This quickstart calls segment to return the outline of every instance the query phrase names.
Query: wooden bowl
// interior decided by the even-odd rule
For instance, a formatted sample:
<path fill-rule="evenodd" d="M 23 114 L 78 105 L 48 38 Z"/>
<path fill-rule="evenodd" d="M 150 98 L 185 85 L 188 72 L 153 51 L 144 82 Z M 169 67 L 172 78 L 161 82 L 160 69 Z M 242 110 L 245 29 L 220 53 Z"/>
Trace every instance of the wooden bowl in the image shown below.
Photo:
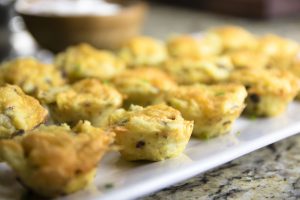
<path fill-rule="evenodd" d="M 95 16 L 81 15 L 75 16 L 43 15 L 29 14 L 16 10 L 23 18 L 27 28 L 39 44 L 42 47 L 50 50 L 56 53 L 63 50 L 69 46 L 84 42 L 88 43 L 100 49 L 115 49 L 129 39 L 139 34 L 147 8 L 147 6 L 144 2 L 136 1 L 128 1 L 116 15 L 106 16 Z"/>

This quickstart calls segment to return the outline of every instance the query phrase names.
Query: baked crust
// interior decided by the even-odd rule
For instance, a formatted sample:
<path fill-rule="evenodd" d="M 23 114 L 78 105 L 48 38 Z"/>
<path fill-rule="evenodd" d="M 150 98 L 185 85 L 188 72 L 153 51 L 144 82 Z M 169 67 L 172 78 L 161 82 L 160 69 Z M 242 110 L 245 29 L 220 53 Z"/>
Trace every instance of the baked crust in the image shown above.
<path fill-rule="evenodd" d="M 0 139 L 9 138 L 13 137 L 15 135 L 22 134 L 24 131 L 32 129 L 45 121 L 48 114 L 47 110 L 40 105 L 39 101 L 32 97 L 25 94 L 18 86 L 12 85 L 7 85 L 0 88 L 0 97 L 1 95 L 0 102 Z"/>
<path fill-rule="evenodd" d="M 116 144 L 120 146 L 120 152 L 123 158 L 127 160 L 143 160 L 158 161 L 177 156 L 184 150 L 190 138 L 193 128 L 193 122 L 184 120 L 179 111 L 166 105 L 161 104 L 145 107 L 145 108 L 138 106 L 131 106 L 128 112 L 123 109 L 119 110 L 114 114 L 109 122 L 113 125 L 113 129 L 116 133 Z"/>
<path fill-rule="evenodd" d="M 3 63 L 0 67 L 0 74 L 1 84 L 6 84 L 4 83 L 18 85 L 25 93 L 36 97 L 38 93 L 42 91 L 46 91 L 53 87 L 61 86 L 65 84 L 65 80 L 64 80 L 60 71 L 56 69 L 53 65 L 49 64 L 45 64 L 40 62 L 35 59 L 31 58 L 19 58 L 14 60 Z"/>
<path fill-rule="evenodd" d="M 55 59 L 55 64 L 57 68 L 63 71 L 63 72 L 68 78 L 70 82 L 74 82 L 86 78 L 96 78 L 100 80 L 108 80 L 112 78 L 119 73 L 125 69 L 125 65 L 122 60 L 117 57 L 111 52 L 107 50 L 99 50 L 87 44 L 83 43 L 78 45 L 69 47 L 65 51 L 58 54 Z"/>
<path fill-rule="evenodd" d="M 113 140 L 114 133 L 110 132 L 106 132 L 99 128 L 92 127 L 88 121 L 83 122 L 81 121 L 71 130 L 67 125 L 55 126 L 57 125 L 47 126 L 43 125 L 31 131 L 27 131 L 21 136 L 19 136 L 12 140 L 0 140 L 0 156 L 14 169 L 22 184 L 42 196 L 49 197 L 53 197 L 66 194 L 71 193 L 83 188 L 91 182 L 95 174 L 95 170 L 102 157 L 108 149 Z"/>

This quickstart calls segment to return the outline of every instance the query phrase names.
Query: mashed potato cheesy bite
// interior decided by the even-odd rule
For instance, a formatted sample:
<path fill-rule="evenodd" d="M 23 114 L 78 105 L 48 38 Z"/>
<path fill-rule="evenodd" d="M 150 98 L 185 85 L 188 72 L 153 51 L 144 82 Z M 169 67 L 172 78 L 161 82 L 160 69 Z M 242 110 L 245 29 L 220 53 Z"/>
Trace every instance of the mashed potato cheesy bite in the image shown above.
<path fill-rule="evenodd" d="M 132 70 L 128 70 L 124 72 L 118 76 L 114 78 L 113 82 L 116 87 L 125 97 L 124 104 L 125 107 L 129 107 L 132 104 L 145 106 L 149 105 L 164 91 L 177 87 L 177 84 L 166 74 L 162 71 L 158 69 L 154 68 L 139 68 Z"/>
<path fill-rule="evenodd" d="M 11 138 L 16 135 L 23 134 L 25 130 L 30 130 L 39 125 L 45 121 L 48 113 L 47 110 L 42 107 L 38 101 L 32 97 L 27 95 L 17 86 L 9 85 L 4 86 L 0 88 L 0 139 Z"/>
<path fill-rule="evenodd" d="M 54 197 L 71 193 L 83 188 L 93 181 L 97 165 L 113 140 L 114 133 L 110 132 L 106 132 L 101 129 L 91 126 L 88 121 L 78 123 L 72 130 L 67 125 L 57 126 L 41 126 L 31 131 L 27 131 L 21 136 L 19 136 L 12 140 L 0 140 L 0 154 L 4 161 L 8 163 L 15 171 L 21 183 L 25 186 L 41 196 L 48 197 Z"/>
<path fill-rule="evenodd" d="M 55 60 L 55 64 L 59 69 L 63 71 L 71 82 L 86 78 L 96 78 L 100 80 L 108 80 L 110 79 L 120 72 L 126 68 L 124 62 L 111 52 L 106 50 L 99 50 L 87 44 L 78 44 L 80 45 L 70 47 L 64 52 L 62 52 L 56 56 Z"/>
<path fill-rule="evenodd" d="M 7 62 L 3 63 L 0 67 L 0 82 L 3 84 L 7 83 L 17 85 L 22 88 L 25 93 L 31 95 L 36 96 L 39 91 L 45 91 L 51 89 L 49 88 L 60 86 L 65 84 L 65 80 L 63 79 L 61 74 L 59 70 L 58 70 L 52 65 L 40 63 L 40 62 L 32 58 L 20 58 Z"/>
<path fill-rule="evenodd" d="M 262 37 L 258 39 L 258 43 L 257 50 L 258 52 L 266 55 L 269 56 L 270 60 L 269 66 L 271 67 L 285 69 L 291 66 L 295 58 L 299 52 L 299 44 L 295 41 L 281 37 L 280 37 L 276 35 L 270 34 Z"/>
<path fill-rule="evenodd" d="M 172 37 L 167 41 L 167 45 L 168 51 L 170 56 L 176 58 L 189 58 L 194 59 L 217 55 L 222 51 L 221 40 L 216 35 L 212 34 L 206 34 L 208 35 L 200 36 L 184 35 L 180 35 Z"/>
<path fill-rule="evenodd" d="M 130 40 L 125 44 L 123 46 L 120 50 L 119 53 L 120 58 L 126 62 L 128 67 L 131 68 L 142 67 L 146 67 L 157 66 L 167 58 L 167 51 L 165 45 L 160 41 L 150 37 L 142 36 L 138 36 L 140 37 L 135 37 Z"/>
<path fill-rule="evenodd" d="M 269 66 L 269 57 L 266 55 L 257 51 L 251 50 L 236 50 L 238 51 L 234 51 L 227 54 L 231 59 L 233 65 L 235 69 L 252 68 L 250 69 L 261 68 L 268 68 Z"/>
<path fill-rule="evenodd" d="M 203 83 L 210 84 L 219 82 L 227 79 L 231 70 L 233 69 L 233 65 L 229 57 L 225 56 L 218 57 L 214 57 L 201 59 L 191 59 L 185 58 L 169 59 L 162 65 L 162 69 L 168 74 L 179 84 L 184 85 L 188 85 L 198 83 Z"/>
<path fill-rule="evenodd" d="M 207 32 L 209 33 L 206 34 L 215 34 L 220 38 L 222 45 L 223 52 L 227 52 L 232 51 L 244 49 L 254 49 L 256 46 L 256 39 L 254 35 L 253 35 L 249 32 L 241 27 L 235 26 L 224 26 L 222 27 L 218 27 L 213 29 Z"/>
<path fill-rule="evenodd" d="M 183 116 L 186 120 L 194 120 L 194 125 L 193 136 L 204 139 L 207 139 L 221 135 L 229 132 L 234 121 L 239 117 L 245 106 L 244 101 L 247 95 L 246 89 L 242 85 L 232 84 L 224 84 L 207 86 L 207 85 L 199 85 L 186 86 L 182 86 L 166 93 L 163 99 L 166 104 L 173 107 L 181 112 Z"/>
<path fill-rule="evenodd" d="M 289 72 L 284 70 L 272 69 L 243 69 L 234 71 L 230 76 L 229 81 L 245 85 L 248 92 L 248 96 L 246 100 L 246 105 L 245 114 L 252 116 L 257 116 L 270 117 L 278 115 L 284 112 L 289 102 L 291 102 L 297 94 L 299 90 L 298 79 L 294 75 Z"/>
<path fill-rule="evenodd" d="M 95 79 L 85 79 L 75 83 L 73 85 L 61 88 L 55 88 L 45 93 L 40 94 L 40 99 L 48 105 L 49 107 L 52 118 L 57 122 L 63 122 L 72 125 L 76 124 L 80 120 L 89 120 L 95 126 L 104 126 L 107 118 L 109 114 L 122 105 L 122 95 L 112 86 L 106 84 L 102 84 L 99 80 Z"/>
<path fill-rule="evenodd" d="M 113 129 L 116 134 L 116 144 L 120 146 L 120 152 L 123 158 L 127 160 L 141 160 L 158 161 L 177 156 L 184 150 L 190 138 L 193 128 L 193 122 L 184 120 L 179 111 L 166 105 L 161 104 L 159 105 L 149 106 L 145 108 L 138 106 L 131 106 L 128 112 L 123 109 L 118 110 L 112 117 L 110 121 L 113 126 Z"/>
<path fill-rule="evenodd" d="M 294 75 L 298 78 L 299 84 L 300 86 L 300 60 L 298 59 L 296 59 L 293 63 L 289 69 L 293 74 Z M 300 100 L 300 91 L 299 91 L 296 97 L 297 100 Z"/>

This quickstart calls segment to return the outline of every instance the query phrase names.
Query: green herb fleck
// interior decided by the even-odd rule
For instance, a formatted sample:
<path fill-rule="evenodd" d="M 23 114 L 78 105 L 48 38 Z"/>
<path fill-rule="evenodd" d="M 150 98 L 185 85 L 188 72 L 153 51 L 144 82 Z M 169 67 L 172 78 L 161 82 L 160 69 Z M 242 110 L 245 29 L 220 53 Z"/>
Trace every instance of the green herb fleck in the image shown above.
<path fill-rule="evenodd" d="M 238 136 L 242 135 L 241 134 L 241 131 L 237 131 L 236 134 Z"/>
<path fill-rule="evenodd" d="M 203 140 L 207 140 L 211 139 L 211 136 L 208 134 L 204 133 L 203 137 L 202 135 L 201 138 Z"/>
<path fill-rule="evenodd" d="M 107 80 L 103 80 L 102 84 L 103 83 L 104 84 L 108 84 L 111 83 Z"/>
<path fill-rule="evenodd" d="M 110 189 L 114 187 L 113 183 L 107 183 L 104 185 L 105 189 Z"/>
<path fill-rule="evenodd" d="M 75 70 L 80 70 L 81 66 L 78 62 L 77 64 L 74 65 Z"/>
<path fill-rule="evenodd" d="M 225 92 L 219 92 L 214 95 L 216 96 L 221 96 L 225 95 Z"/>
<path fill-rule="evenodd" d="M 149 83 L 149 81 L 145 79 L 140 79 L 141 82 L 145 83 Z"/>
<path fill-rule="evenodd" d="M 74 67 L 74 72 L 72 73 L 76 74 L 80 74 L 81 72 L 81 65 L 79 64 L 75 64 Z"/>
<path fill-rule="evenodd" d="M 250 120 L 255 121 L 257 118 L 257 116 L 255 115 L 251 115 L 249 118 Z"/>

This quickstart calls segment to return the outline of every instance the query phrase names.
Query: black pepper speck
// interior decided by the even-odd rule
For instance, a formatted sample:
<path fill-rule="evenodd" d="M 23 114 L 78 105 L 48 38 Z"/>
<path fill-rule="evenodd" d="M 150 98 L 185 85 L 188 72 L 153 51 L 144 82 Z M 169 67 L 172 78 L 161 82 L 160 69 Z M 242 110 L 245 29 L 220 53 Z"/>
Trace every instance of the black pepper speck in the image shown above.
<path fill-rule="evenodd" d="M 136 144 L 136 148 L 143 148 L 145 146 L 145 142 L 143 141 L 138 141 Z"/>
<path fill-rule="evenodd" d="M 260 96 L 254 93 L 249 95 L 250 100 L 254 103 L 259 103 L 260 101 Z"/>

